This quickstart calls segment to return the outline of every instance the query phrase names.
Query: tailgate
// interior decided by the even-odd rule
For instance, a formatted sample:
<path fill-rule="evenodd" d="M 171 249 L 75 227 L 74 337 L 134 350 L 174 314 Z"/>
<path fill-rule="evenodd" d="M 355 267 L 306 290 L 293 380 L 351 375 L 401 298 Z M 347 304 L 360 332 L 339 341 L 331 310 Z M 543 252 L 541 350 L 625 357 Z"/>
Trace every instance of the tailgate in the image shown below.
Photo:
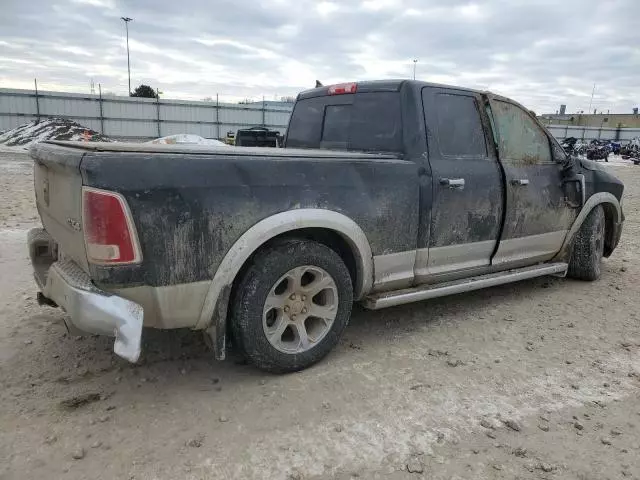
<path fill-rule="evenodd" d="M 84 238 L 82 230 L 82 180 L 80 172 L 80 163 L 85 151 L 46 143 L 40 143 L 31 148 L 31 156 L 34 161 L 34 184 L 37 208 L 44 228 L 58 244 L 58 251 L 75 261 L 87 273 L 88 267 Z"/>

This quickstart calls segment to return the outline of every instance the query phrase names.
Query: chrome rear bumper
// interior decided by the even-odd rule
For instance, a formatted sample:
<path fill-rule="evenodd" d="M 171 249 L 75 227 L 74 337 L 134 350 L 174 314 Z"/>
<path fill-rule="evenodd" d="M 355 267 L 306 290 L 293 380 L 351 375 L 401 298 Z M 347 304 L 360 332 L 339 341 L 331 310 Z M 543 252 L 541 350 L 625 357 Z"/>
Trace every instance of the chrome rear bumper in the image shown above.
<path fill-rule="evenodd" d="M 115 336 L 114 353 L 131 362 L 136 362 L 140 356 L 143 319 L 143 308 L 139 304 L 100 290 L 94 286 L 89 277 L 80 267 L 70 260 L 55 260 L 50 248 L 45 248 L 45 244 L 51 245 L 52 240 L 43 229 L 33 229 L 29 234 L 29 249 L 34 270 L 34 277 L 43 295 L 64 309 L 70 315 L 69 326 L 88 333 Z"/>

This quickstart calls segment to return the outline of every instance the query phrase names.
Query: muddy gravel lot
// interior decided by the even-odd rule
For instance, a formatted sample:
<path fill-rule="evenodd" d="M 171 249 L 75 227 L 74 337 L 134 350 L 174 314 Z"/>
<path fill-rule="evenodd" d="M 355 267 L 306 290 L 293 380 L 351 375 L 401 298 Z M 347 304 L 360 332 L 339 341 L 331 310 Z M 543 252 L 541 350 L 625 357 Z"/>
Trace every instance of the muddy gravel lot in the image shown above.
<path fill-rule="evenodd" d="M 640 479 L 640 167 L 622 166 L 608 167 L 626 183 L 624 209 L 627 217 L 621 244 L 612 257 L 604 261 L 603 278 L 593 284 L 550 277 L 376 312 L 357 309 L 339 347 L 316 367 L 283 377 L 261 373 L 232 354 L 224 363 L 213 360 L 198 331 L 145 331 L 143 359 L 133 366 L 113 355 L 111 339 L 67 334 L 62 311 L 38 306 L 25 245 L 26 230 L 39 224 L 32 193 L 32 166 L 25 153 L 0 152 L 0 479 L 60 478 L 65 479 L 465 479 Z"/>

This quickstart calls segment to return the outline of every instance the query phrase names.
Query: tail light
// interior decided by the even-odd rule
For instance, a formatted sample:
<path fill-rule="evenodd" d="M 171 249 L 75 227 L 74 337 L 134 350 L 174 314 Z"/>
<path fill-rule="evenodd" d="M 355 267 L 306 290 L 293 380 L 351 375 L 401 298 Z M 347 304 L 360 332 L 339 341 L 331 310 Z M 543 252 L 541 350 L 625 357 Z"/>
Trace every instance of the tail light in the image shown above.
<path fill-rule="evenodd" d="M 126 202 L 122 195 L 112 192 L 93 188 L 83 187 L 83 227 L 88 259 L 91 263 L 100 264 L 124 264 L 139 263 L 142 259 L 136 231 Z"/>
<path fill-rule="evenodd" d="M 357 91 L 357 83 L 344 83 L 342 84 L 338 84 L 332 85 L 328 87 L 328 95 L 352 94 L 355 94 Z"/>

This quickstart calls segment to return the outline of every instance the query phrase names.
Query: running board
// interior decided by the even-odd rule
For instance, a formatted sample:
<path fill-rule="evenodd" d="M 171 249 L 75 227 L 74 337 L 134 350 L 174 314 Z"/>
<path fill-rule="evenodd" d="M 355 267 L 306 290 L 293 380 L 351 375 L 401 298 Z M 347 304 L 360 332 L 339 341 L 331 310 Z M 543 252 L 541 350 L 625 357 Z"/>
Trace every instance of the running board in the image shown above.
<path fill-rule="evenodd" d="M 457 280 L 434 285 L 422 285 L 418 287 L 369 295 L 363 299 L 363 307 L 374 310 L 460 293 L 467 292 L 480 289 L 519 281 L 547 275 L 565 275 L 569 265 L 565 263 L 552 263 L 532 266 Z"/>

